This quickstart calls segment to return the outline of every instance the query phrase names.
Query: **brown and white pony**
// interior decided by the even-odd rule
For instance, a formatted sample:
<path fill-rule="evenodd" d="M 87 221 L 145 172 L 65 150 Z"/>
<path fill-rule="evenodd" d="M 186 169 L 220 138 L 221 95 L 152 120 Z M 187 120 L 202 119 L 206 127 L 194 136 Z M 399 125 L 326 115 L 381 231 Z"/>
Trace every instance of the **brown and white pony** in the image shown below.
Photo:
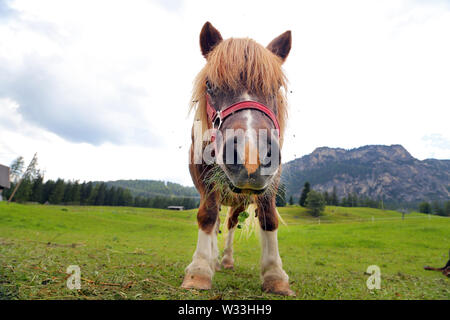
<path fill-rule="evenodd" d="M 247 209 L 250 204 L 257 207 L 255 211 L 260 224 L 262 249 L 261 267 L 262 287 L 264 291 L 284 295 L 294 295 L 289 286 L 289 278 L 283 269 L 277 243 L 278 213 L 276 209 L 275 198 L 281 174 L 281 159 L 280 152 L 287 115 L 286 94 L 286 79 L 281 67 L 289 53 L 291 46 L 291 32 L 287 31 L 276 38 L 265 48 L 251 39 L 222 39 L 220 32 L 207 21 L 200 32 L 200 46 L 207 63 L 195 79 L 191 109 L 195 112 L 189 168 L 193 181 L 201 196 L 201 201 L 197 217 L 199 229 L 197 246 L 192 262 L 186 268 L 182 288 L 211 289 L 213 273 L 223 267 L 228 269 L 234 267 L 233 252 L 233 236 L 238 223 L 239 214 Z M 219 228 L 219 213 L 221 204 L 230 206 L 227 219 L 228 230 L 224 253 L 220 263 L 217 243 L 217 235 Z"/>

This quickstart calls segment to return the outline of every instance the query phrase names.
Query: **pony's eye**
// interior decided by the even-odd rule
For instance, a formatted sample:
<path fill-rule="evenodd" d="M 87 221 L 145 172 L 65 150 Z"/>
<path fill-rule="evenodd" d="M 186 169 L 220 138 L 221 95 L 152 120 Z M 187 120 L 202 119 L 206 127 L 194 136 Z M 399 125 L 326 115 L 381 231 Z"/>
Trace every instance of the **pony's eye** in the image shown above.
<path fill-rule="evenodd" d="M 207 79 L 206 84 L 206 90 L 208 94 L 212 95 L 214 92 L 213 86 L 211 84 Z"/>

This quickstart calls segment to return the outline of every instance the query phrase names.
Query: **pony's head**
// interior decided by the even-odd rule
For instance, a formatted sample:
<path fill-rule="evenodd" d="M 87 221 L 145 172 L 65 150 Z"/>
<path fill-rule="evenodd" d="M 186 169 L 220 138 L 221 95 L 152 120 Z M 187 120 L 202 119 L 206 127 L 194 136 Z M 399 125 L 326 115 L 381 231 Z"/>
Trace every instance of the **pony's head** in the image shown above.
<path fill-rule="evenodd" d="M 203 131 L 214 129 L 214 146 L 213 151 L 218 169 L 226 179 L 233 192 L 240 193 L 263 193 L 279 173 L 281 161 L 280 148 L 282 144 L 287 112 L 285 95 L 286 89 L 286 80 L 281 66 L 289 54 L 291 46 L 291 32 L 288 31 L 274 39 L 266 48 L 250 39 L 222 39 L 220 32 L 208 22 L 202 28 L 200 36 L 200 45 L 202 53 L 206 60 L 206 64 L 197 77 L 195 83 L 191 108 L 196 109 L 196 120 L 202 123 Z"/>

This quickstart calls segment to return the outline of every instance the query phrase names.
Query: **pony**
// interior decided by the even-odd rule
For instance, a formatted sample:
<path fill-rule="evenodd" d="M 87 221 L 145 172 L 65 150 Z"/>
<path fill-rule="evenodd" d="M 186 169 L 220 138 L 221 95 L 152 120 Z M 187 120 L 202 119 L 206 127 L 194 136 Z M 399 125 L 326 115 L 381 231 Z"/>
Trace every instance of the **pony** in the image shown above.
<path fill-rule="evenodd" d="M 255 215 L 259 222 L 262 251 L 261 268 L 262 291 L 283 295 L 295 295 L 289 285 L 289 278 L 283 268 L 278 248 L 277 230 L 279 218 L 275 199 L 279 184 L 281 172 L 281 149 L 287 117 L 286 85 L 287 81 L 282 69 L 282 65 L 290 52 L 292 40 L 291 31 L 287 31 L 274 39 L 265 47 L 248 38 L 231 38 L 224 40 L 219 32 L 210 22 L 206 22 L 200 33 L 200 50 L 207 62 L 195 79 L 190 109 L 195 115 L 191 134 L 192 142 L 189 154 L 189 169 L 193 182 L 201 197 L 197 216 L 198 228 L 198 239 L 192 262 L 185 268 L 185 275 L 181 287 L 188 289 L 211 289 L 213 274 L 221 268 L 230 269 L 234 268 L 233 249 L 233 238 L 240 214 L 250 206 L 255 207 Z M 229 206 L 226 223 L 227 231 L 223 256 L 220 262 L 217 241 L 220 222 L 219 215 L 221 205 Z"/>

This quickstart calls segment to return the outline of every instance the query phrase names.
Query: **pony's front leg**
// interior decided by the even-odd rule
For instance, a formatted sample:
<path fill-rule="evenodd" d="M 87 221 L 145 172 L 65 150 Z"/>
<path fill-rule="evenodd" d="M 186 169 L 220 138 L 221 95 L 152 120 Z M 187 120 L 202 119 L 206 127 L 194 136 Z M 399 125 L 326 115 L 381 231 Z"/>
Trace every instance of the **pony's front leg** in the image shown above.
<path fill-rule="evenodd" d="M 295 293 L 289 288 L 289 278 L 284 269 L 283 271 L 281 258 L 279 254 L 277 237 L 278 219 L 275 203 L 275 199 L 271 200 L 263 200 L 258 204 L 257 213 L 261 229 L 261 244 L 262 248 L 261 267 L 262 288 L 264 292 L 293 296 Z"/>
<path fill-rule="evenodd" d="M 212 283 L 212 278 L 217 267 L 218 267 L 217 228 L 219 209 L 220 206 L 217 195 L 211 194 L 208 198 L 201 202 L 197 217 L 199 227 L 198 234 L 198 240 L 196 250 L 193 256 L 192 262 L 186 267 L 184 280 L 181 286 L 182 288 L 203 289 L 211 289 Z"/>

